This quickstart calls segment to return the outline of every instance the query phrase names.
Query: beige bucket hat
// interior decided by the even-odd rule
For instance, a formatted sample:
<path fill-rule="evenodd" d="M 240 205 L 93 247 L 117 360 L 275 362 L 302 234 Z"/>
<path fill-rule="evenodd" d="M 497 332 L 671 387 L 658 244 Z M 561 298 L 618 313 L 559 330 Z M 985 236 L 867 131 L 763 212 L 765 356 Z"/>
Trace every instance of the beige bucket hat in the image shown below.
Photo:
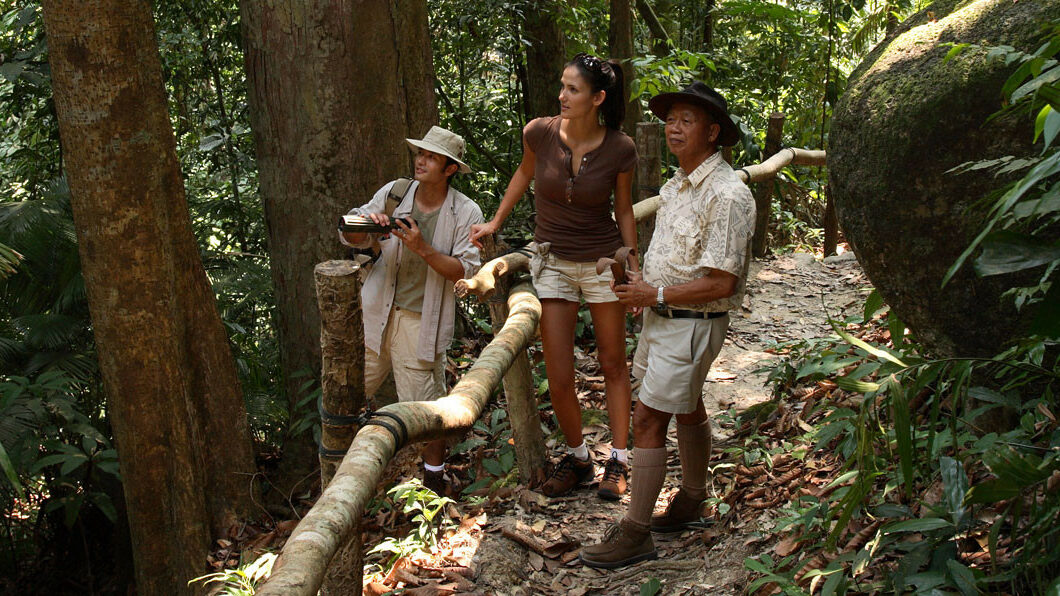
<path fill-rule="evenodd" d="M 407 138 L 407 142 L 413 150 L 418 149 L 424 149 L 453 159 L 459 166 L 459 172 L 466 174 L 473 170 L 463 161 L 465 150 L 465 141 L 461 136 L 438 126 L 433 126 L 422 140 Z"/>

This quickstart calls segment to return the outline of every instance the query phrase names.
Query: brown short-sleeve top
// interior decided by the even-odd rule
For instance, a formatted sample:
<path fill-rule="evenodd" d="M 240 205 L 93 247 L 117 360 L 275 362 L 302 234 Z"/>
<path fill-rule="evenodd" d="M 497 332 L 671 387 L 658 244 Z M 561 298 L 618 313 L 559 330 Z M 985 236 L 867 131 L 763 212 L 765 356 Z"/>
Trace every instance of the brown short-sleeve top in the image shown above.
<path fill-rule="evenodd" d="M 559 133 L 561 118 L 556 116 L 532 120 L 524 129 L 524 140 L 536 157 L 535 178 L 536 242 L 551 242 L 551 252 L 561 258 L 578 262 L 594 261 L 603 256 L 611 256 L 622 244 L 621 234 L 612 215 L 612 197 L 618 173 L 631 171 L 637 164 L 636 148 L 632 139 L 620 131 L 608 128 L 604 140 L 599 147 L 585 155 L 577 175 L 572 174 L 571 151 L 560 139 Z"/>

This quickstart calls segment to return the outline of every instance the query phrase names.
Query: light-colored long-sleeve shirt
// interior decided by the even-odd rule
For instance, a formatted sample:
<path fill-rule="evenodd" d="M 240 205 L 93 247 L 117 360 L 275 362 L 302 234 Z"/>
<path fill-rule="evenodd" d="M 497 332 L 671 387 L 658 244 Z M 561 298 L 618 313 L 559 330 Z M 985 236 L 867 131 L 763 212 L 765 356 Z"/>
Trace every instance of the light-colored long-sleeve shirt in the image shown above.
<path fill-rule="evenodd" d="M 394 301 L 398 269 L 404 247 L 400 239 L 392 236 L 381 242 L 382 253 L 365 278 L 361 293 L 365 346 L 379 354 Z M 465 195 L 450 187 L 439 214 L 431 245 L 440 252 L 457 258 L 463 266 L 466 279 L 471 277 L 481 265 L 480 251 L 469 241 L 470 225 L 484 222 L 482 213 L 477 204 Z M 453 337 L 456 299 L 452 283 L 428 266 L 424 296 L 417 356 L 423 360 L 434 361 L 446 350 Z M 364 215 L 384 212 L 387 195 L 393 185 L 393 180 L 378 190 L 368 204 L 351 210 L 350 214 Z M 413 182 L 401 202 L 394 210 L 392 217 L 406 217 L 411 213 L 418 182 Z"/>

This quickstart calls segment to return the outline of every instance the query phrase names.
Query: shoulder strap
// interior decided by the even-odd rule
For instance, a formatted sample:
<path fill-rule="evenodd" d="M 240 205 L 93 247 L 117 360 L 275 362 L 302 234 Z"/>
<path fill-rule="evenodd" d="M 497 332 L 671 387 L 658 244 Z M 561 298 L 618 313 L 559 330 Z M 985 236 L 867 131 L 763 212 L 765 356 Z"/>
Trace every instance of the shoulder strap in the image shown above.
<path fill-rule="evenodd" d="M 385 213 L 388 217 L 392 215 L 407 193 L 413 180 L 409 178 L 398 178 L 394 183 L 388 193 L 385 208 Z"/>

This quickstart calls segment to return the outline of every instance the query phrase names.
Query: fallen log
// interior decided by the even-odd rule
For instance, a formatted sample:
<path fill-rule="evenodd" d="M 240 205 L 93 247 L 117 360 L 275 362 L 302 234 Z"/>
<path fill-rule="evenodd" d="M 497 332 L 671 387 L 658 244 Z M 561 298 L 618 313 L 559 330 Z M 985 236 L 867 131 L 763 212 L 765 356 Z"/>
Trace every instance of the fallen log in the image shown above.
<path fill-rule="evenodd" d="M 404 402 L 385 406 L 358 432 L 335 475 L 314 506 L 295 529 L 274 566 L 271 577 L 256 592 L 261 596 L 314 596 L 320 588 L 332 557 L 351 540 L 361 540 L 356 531 L 366 504 L 374 496 L 377 483 L 384 469 L 397 450 L 408 443 L 440 438 L 469 429 L 481 414 L 516 354 L 522 353 L 534 336 L 541 312 L 540 303 L 529 284 L 520 284 L 512 289 L 508 302 L 510 313 L 505 325 L 448 395 L 433 402 Z M 350 578 L 361 576 L 358 568 L 347 570 Z"/>

